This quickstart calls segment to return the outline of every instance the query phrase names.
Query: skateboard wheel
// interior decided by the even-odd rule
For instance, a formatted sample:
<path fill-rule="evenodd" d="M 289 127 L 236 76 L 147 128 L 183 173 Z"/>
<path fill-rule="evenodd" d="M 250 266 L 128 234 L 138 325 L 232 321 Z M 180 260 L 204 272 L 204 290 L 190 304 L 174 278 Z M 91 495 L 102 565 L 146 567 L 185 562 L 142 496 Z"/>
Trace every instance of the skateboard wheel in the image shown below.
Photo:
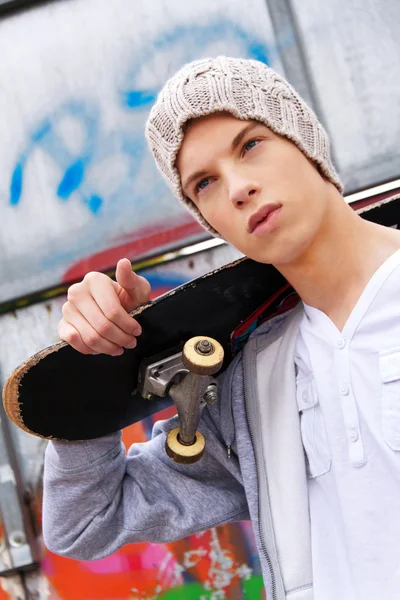
<path fill-rule="evenodd" d="M 179 426 L 169 432 L 166 441 L 166 452 L 169 457 L 177 463 L 184 464 L 192 464 L 200 460 L 204 452 L 205 446 L 205 437 L 198 431 L 196 431 L 196 435 L 194 443 L 191 445 L 184 445 L 179 440 Z"/>
<path fill-rule="evenodd" d="M 187 341 L 183 348 L 182 357 L 182 361 L 185 367 L 192 373 L 200 375 L 212 375 L 219 371 L 222 366 L 224 357 L 224 351 L 222 345 L 213 338 L 204 336 L 195 336 Z"/>

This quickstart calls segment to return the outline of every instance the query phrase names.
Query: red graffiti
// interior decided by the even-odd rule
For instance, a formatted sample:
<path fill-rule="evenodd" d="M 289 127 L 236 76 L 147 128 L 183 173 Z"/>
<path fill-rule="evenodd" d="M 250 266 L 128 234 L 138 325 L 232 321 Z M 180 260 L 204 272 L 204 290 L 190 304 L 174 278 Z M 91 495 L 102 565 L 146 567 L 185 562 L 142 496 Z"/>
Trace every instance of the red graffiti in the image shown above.
<path fill-rule="evenodd" d="M 87 273 L 91 271 L 103 271 L 113 268 L 119 259 L 126 257 L 131 259 L 138 258 L 158 249 L 165 247 L 175 242 L 186 239 L 191 236 L 199 234 L 205 230 L 196 222 L 192 220 L 167 229 L 144 228 L 135 232 L 135 238 L 124 241 L 123 243 L 90 256 L 86 257 L 75 263 L 65 272 L 63 279 L 63 283 L 67 283 L 81 279 Z"/>

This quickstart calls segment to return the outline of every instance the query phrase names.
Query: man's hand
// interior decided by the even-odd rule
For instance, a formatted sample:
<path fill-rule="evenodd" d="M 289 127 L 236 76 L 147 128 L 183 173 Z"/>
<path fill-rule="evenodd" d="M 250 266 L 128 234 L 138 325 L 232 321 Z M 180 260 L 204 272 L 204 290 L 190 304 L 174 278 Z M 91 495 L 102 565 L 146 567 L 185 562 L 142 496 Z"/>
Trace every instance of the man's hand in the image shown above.
<path fill-rule="evenodd" d="M 58 326 L 58 331 L 61 339 L 83 354 L 98 354 L 102 353 L 114 356 L 122 354 L 124 348 L 134 348 L 137 343 L 136 337 L 141 333 L 140 325 L 127 313 L 148 301 L 150 297 L 150 283 L 144 278 L 137 275 L 132 271 L 130 261 L 126 258 L 119 261 L 116 268 L 116 283 L 105 274 L 94 272 L 88 273 L 80 283 L 72 285 L 68 291 L 67 301 L 62 308 L 63 317 Z"/>

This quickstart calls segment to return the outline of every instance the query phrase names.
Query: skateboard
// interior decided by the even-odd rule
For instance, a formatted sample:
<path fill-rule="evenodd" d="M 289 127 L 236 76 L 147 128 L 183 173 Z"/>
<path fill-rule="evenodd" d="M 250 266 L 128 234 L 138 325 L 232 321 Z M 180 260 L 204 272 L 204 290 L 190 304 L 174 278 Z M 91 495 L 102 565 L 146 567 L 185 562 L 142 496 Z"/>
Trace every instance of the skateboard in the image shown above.
<path fill-rule="evenodd" d="M 2 395 L 7 415 L 16 425 L 27 432 L 47 439 L 82 440 L 100 437 L 139 421 L 175 403 L 178 411 L 179 427 L 171 433 L 166 449 L 172 459 L 182 462 L 193 462 L 201 456 L 205 443 L 197 429 L 202 409 L 217 400 L 216 373 L 225 371 L 233 358 L 242 348 L 253 330 L 268 319 L 295 306 L 300 299 L 283 277 L 273 266 L 259 263 L 247 258 L 242 258 L 172 290 L 136 309 L 131 314 L 140 324 L 143 332 L 135 349 L 126 349 L 123 355 L 116 357 L 104 355 L 82 355 L 62 341 L 37 353 L 19 366 L 7 380 Z M 400 221 L 400 195 L 387 198 L 364 200 L 362 206 L 355 207 L 364 219 L 395 228 Z"/>

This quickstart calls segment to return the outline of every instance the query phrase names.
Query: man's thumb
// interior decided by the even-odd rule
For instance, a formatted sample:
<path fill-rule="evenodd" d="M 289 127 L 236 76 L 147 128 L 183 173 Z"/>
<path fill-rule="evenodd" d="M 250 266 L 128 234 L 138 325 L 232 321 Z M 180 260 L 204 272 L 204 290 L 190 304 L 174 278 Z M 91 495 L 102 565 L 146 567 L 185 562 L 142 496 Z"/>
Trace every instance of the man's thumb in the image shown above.
<path fill-rule="evenodd" d="M 131 263 L 128 258 L 124 258 L 120 260 L 117 263 L 115 275 L 117 283 L 129 293 L 129 292 L 134 290 L 135 284 L 136 279 L 135 274 L 132 270 Z"/>
<path fill-rule="evenodd" d="M 117 283 L 125 293 L 120 294 L 120 296 L 122 303 L 127 310 L 131 310 L 139 306 L 150 299 L 150 285 L 147 280 L 133 272 L 129 259 L 125 258 L 118 261 L 115 274 Z"/>

